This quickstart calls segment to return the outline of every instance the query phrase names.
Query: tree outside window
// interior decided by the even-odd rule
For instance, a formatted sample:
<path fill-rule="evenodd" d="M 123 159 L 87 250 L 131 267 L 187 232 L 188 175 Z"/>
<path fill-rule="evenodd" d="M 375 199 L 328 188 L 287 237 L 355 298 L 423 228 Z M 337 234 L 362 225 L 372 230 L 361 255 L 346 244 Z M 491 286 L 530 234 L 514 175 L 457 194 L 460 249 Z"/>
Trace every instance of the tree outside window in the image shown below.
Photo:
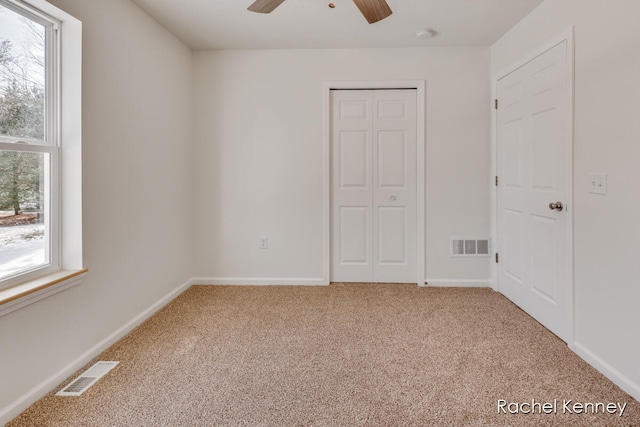
<path fill-rule="evenodd" d="M 47 139 L 47 79 L 46 44 L 47 30 L 45 26 L 0 4 L 0 140 L 3 144 L 0 150 L 0 280 L 47 264 L 47 234 L 46 207 L 50 154 L 37 148 L 51 144 Z"/>

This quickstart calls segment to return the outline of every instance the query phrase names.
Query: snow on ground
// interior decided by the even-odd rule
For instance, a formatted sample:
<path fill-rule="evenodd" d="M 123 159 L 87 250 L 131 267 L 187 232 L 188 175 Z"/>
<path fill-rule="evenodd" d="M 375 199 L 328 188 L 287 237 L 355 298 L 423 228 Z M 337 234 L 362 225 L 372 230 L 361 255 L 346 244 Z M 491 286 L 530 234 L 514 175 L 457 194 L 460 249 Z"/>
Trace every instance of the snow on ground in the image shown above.
<path fill-rule="evenodd" d="M 8 246 L 12 244 L 21 243 L 36 239 L 44 239 L 44 224 L 31 224 L 29 225 L 12 226 L 4 227 L 0 227 L 0 247 Z"/>
<path fill-rule="evenodd" d="M 32 225 L 24 225 L 18 226 L 0 227 L 0 279 L 8 277 L 20 272 L 29 270 L 42 265 L 45 263 L 45 251 L 44 228 L 44 224 L 34 224 Z"/>

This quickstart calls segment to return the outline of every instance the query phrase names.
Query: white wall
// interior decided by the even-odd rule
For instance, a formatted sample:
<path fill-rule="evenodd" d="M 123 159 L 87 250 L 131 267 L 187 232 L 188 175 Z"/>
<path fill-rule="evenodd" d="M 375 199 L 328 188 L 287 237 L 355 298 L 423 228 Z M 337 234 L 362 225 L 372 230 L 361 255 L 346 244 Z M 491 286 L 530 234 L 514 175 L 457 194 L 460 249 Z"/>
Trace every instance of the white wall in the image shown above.
<path fill-rule="evenodd" d="M 640 225 L 640 200 L 638 196 L 640 145 L 640 28 L 637 18 L 640 14 L 640 3 L 636 0 L 547 0 L 491 47 L 491 68 L 494 75 L 561 32 L 575 25 L 575 131 L 574 154 L 574 200 L 573 204 L 575 245 L 575 350 L 640 401 L 640 314 L 639 257 Z M 608 173 L 608 196 L 588 194 L 588 177 L 589 173 Z"/>
<path fill-rule="evenodd" d="M 51 0 L 52 3 L 83 21 L 83 76 L 84 262 L 90 273 L 81 285 L 0 318 L 0 426 L 35 396 L 56 384 L 55 378 L 88 351 L 176 289 L 191 277 L 191 150 L 192 54 L 187 48 L 127 0 Z"/>
<path fill-rule="evenodd" d="M 352 80 L 426 80 L 427 84 L 427 254 L 427 277 L 438 279 L 488 280 L 490 259 L 449 258 L 449 237 L 454 236 L 489 236 L 489 146 L 490 88 L 488 48 L 430 48 L 420 49 L 217 51 L 195 53 L 195 136 L 195 236 L 196 276 L 208 278 L 323 278 L 323 81 Z M 269 251 L 258 250 L 258 236 L 269 236 Z"/>

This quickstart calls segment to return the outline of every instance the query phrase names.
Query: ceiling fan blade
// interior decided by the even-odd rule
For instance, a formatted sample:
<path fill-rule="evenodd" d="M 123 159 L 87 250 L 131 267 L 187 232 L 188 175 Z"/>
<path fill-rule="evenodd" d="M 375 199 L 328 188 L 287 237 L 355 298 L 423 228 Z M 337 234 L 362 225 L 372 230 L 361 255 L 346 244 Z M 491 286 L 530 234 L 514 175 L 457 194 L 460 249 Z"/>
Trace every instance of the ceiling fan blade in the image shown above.
<path fill-rule="evenodd" d="M 257 0 L 247 8 L 250 11 L 260 13 L 270 13 L 274 10 L 281 4 L 285 1 L 283 0 Z"/>
<path fill-rule="evenodd" d="M 356 5 L 369 23 L 372 24 L 384 19 L 391 15 L 393 13 L 389 6 L 385 0 L 353 0 Z"/>

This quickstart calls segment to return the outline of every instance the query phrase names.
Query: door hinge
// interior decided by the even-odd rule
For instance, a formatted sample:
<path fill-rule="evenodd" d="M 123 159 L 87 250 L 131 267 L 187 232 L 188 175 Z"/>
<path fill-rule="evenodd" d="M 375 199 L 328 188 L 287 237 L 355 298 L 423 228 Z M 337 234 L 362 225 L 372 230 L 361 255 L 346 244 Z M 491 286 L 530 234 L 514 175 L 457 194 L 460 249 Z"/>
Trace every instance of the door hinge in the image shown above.
<path fill-rule="evenodd" d="M 495 186 L 497 187 L 499 185 L 499 181 L 498 176 L 495 176 Z"/>
<path fill-rule="evenodd" d="M 495 99 L 495 109 L 497 110 L 499 106 L 499 102 L 498 99 Z"/>
<path fill-rule="evenodd" d="M 498 263 L 499 263 L 499 253 L 496 253 L 495 256 L 495 262 Z"/>

